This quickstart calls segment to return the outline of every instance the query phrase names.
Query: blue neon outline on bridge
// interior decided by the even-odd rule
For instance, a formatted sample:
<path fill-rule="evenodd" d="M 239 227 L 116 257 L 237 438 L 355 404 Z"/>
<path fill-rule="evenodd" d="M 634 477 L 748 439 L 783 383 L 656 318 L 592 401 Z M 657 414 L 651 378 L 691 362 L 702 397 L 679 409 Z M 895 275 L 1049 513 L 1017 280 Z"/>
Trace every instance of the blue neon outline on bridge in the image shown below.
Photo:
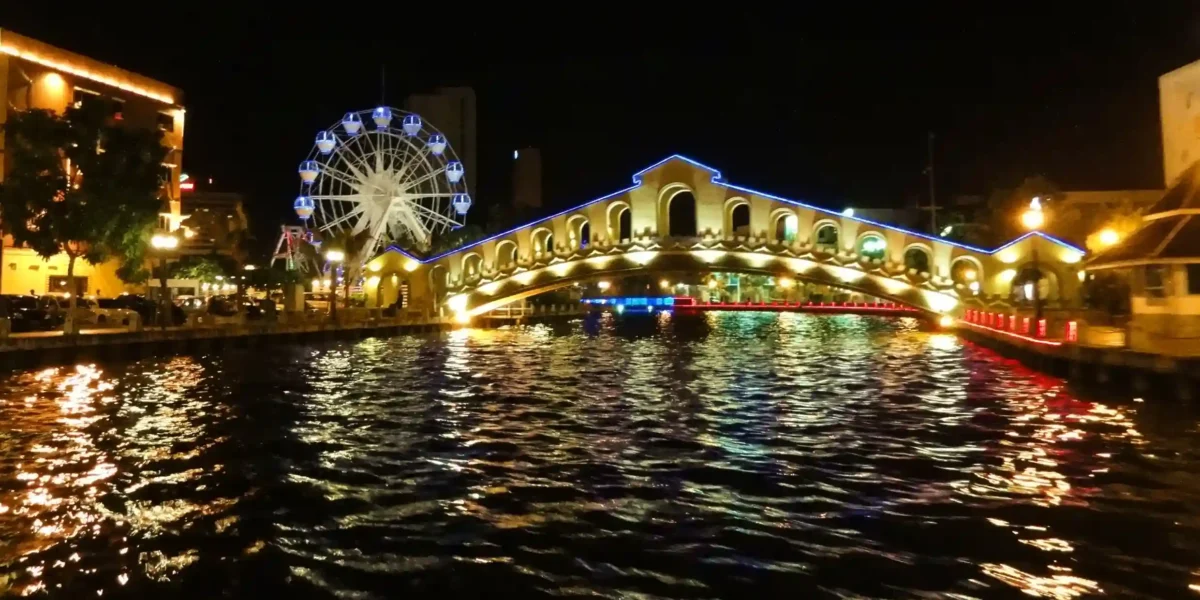
<path fill-rule="evenodd" d="M 847 216 L 840 212 L 725 182 L 719 170 L 679 154 L 673 154 L 633 174 L 632 179 L 634 185 L 570 208 L 454 249 L 448 250 L 432 257 L 421 259 L 394 245 L 389 245 L 385 252 L 394 251 L 421 264 L 428 264 L 455 253 L 461 252 L 578 210 L 599 202 L 608 200 L 638 188 L 643 184 L 642 175 L 676 158 L 713 173 L 710 182 L 726 188 L 809 209 L 824 214 L 901 232 L 921 239 L 938 242 L 988 255 L 993 255 L 1032 236 L 1038 236 L 1065 248 L 1086 255 L 1086 251 L 1056 237 L 1037 231 L 1032 231 L 994 249 L 989 250 L 906 229 L 893 225 L 853 216 Z"/>

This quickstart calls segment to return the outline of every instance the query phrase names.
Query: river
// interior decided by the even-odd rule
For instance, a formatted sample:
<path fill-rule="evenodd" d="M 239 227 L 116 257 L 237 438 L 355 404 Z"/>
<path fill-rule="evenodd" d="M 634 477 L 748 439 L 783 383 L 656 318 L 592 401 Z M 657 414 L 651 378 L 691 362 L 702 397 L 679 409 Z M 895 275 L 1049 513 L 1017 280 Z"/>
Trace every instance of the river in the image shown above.
<path fill-rule="evenodd" d="M 701 317 L 604 318 L 507 330 L 478 330 L 52 368 L 9 374 L 0 385 L 0 591 L 56 597 L 455 598 L 819 598 L 1200 597 L 1200 415 L 1169 398 L 1084 398 L 1052 379 L 951 336 L 924 330 L 914 319 L 718 312 Z"/>

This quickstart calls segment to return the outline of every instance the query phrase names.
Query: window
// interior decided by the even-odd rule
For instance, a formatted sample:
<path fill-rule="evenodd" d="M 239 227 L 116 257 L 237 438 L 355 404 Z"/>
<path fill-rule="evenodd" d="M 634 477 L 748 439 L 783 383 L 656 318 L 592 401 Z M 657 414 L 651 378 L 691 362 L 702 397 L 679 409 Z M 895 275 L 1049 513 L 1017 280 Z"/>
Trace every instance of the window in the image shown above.
<path fill-rule="evenodd" d="M 72 100 L 74 108 L 82 108 L 85 104 L 89 104 L 100 99 L 100 94 L 79 88 L 74 88 Z"/>
<path fill-rule="evenodd" d="M 64 276 L 55 275 L 48 278 L 48 293 L 55 293 L 72 292 L 68 285 L 68 278 Z M 77 295 L 81 295 L 86 294 L 88 287 L 88 277 L 75 276 L 75 289 L 73 293 Z"/>
<path fill-rule="evenodd" d="M 1187 288 L 1188 295 L 1200 295 L 1200 264 L 1186 264 Z"/>
<path fill-rule="evenodd" d="M 175 120 L 173 115 L 167 113 L 159 112 L 156 117 L 156 121 L 159 129 L 168 132 L 174 132 L 175 128 Z"/>
<path fill-rule="evenodd" d="M 1167 287 L 1168 277 L 1165 266 L 1146 266 L 1144 272 L 1144 287 L 1145 295 L 1150 298 L 1165 298 L 1167 295 Z"/>

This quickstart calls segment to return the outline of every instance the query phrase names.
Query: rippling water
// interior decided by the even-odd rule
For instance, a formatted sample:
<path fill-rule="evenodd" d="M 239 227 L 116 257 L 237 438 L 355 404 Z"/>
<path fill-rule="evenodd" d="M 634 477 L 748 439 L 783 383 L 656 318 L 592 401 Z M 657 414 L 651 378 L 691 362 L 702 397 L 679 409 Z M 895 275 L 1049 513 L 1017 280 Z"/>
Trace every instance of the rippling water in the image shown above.
<path fill-rule="evenodd" d="M 0 386 L 0 592 L 68 597 L 489 597 L 718 598 L 893 597 L 920 598 L 1023 597 L 1200 597 L 1200 439 L 1197 415 L 1166 398 L 1090 400 L 1072 395 L 1063 384 L 949 336 L 924 332 L 911 320 L 743 313 L 637 323 L 599 319 L 551 328 L 475 331 L 49 369 L 13 374 Z"/>

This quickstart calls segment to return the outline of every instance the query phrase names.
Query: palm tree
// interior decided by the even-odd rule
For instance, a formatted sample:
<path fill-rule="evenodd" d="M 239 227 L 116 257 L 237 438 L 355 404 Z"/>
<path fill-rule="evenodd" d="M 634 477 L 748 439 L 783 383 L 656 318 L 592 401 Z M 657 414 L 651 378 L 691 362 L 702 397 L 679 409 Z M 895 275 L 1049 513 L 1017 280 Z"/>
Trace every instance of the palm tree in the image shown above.
<path fill-rule="evenodd" d="M 364 263 L 372 257 L 366 255 L 366 247 L 370 239 L 370 234 L 366 231 L 355 233 L 351 230 L 339 230 L 326 243 L 326 248 L 339 250 L 344 253 L 343 266 L 344 308 L 350 308 L 350 290 L 352 282 L 357 280 L 361 276 Z"/>

